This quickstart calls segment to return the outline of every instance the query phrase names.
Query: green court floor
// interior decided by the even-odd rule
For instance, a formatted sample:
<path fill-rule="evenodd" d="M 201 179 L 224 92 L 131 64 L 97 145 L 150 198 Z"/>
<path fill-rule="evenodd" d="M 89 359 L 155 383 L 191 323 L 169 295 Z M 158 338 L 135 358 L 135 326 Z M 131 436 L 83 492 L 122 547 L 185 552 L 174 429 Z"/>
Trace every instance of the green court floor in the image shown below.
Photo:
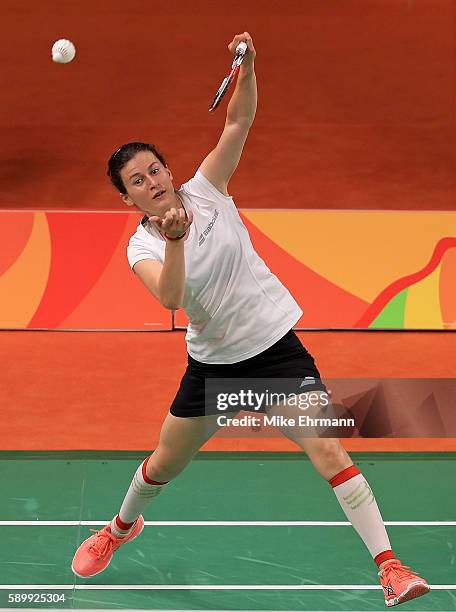
<path fill-rule="evenodd" d="M 70 570 L 71 559 L 78 544 L 115 514 L 142 455 L 130 453 L 0 453 L 0 572 L 0 608 L 76 608 L 174 610 L 378 611 L 386 609 L 374 565 L 364 545 L 346 520 L 329 485 L 315 473 L 311 464 L 303 456 L 290 453 L 202 453 L 145 513 L 146 528 L 139 538 L 118 551 L 107 571 L 89 580 L 77 579 Z M 456 454 L 390 454 L 352 455 L 376 494 L 383 516 L 388 525 L 392 545 L 402 562 L 411 566 L 436 587 L 429 595 L 401 606 L 401 610 L 439 611 L 456 610 Z"/>

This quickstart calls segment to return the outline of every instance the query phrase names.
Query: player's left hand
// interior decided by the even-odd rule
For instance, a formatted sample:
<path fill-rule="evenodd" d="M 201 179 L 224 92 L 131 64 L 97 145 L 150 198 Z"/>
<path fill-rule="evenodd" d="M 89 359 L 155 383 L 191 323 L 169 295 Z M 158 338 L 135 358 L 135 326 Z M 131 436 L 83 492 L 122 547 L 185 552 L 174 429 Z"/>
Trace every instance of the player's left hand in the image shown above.
<path fill-rule="evenodd" d="M 245 42 L 247 45 L 247 50 L 243 61 L 240 67 L 251 67 L 253 66 L 256 54 L 256 51 L 253 44 L 252 38 L 248 32 L 246 32 L 239 34 L 235 35 L 232 42 L 228 46 L 229 51 L 234 55 L 236 48 L 240 42 Z"/>

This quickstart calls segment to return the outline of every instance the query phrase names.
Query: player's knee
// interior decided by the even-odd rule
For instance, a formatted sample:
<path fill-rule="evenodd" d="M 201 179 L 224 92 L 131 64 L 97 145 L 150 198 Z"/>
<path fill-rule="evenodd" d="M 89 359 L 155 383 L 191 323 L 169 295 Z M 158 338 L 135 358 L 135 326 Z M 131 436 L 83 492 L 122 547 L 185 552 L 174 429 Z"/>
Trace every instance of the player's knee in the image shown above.
<path fill-rule="evenodd" d="M 157 465 L 158 466 L 153 465 L 148 473 L 148 477 L 158 482 L 168 482 L 172 480 L 178 476 L 183 469 L 178 469 L 174 467 L 169 466 Z"/>
<path fill-rule="evenodd" d="M 147 474 L 150 478 L 159 482 L 167 482 L 173 479 L 181 473 L 188 464 L 191 458 L 184 458 L 175 456 L 174 454 L 166 449 L 164 450 L 159 446 L 151 456 L 147 465 Z"/>
<path fill-rule="evenodd" d="M 346 453 L 338 439 L 327 439 L 321 438 L 318 451 L 318 457 L 319 463 L 323 464 L 326 469 L 331 470 L 335 470 L 344 469 L 347 459 Z"/>

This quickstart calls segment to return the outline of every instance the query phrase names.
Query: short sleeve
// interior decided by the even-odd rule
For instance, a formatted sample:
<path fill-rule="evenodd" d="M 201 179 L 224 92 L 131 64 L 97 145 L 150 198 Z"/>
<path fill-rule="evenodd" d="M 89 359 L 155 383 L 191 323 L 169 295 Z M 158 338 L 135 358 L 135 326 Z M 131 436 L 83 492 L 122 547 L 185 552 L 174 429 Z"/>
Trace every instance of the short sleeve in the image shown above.
<path fill-rule="evenodd" d="M 138 261 L 148 259 L 157 260 L 162 261 L 162 257 L 153 247 L 153 245 L 135 235 L 130 240 L 127 249 L 127 256 L 131 270 Z"/>
<path fill-rule="evenodd" d="M 183 190 L 198 206 L 203 207 L 207 206 L 212 207 L 218 203 L 223 204 L 233 202 L 233 198 L 222 193 L 205 177 L 199 169 L 198 169 L 195 175 L 187 182 L 182 187 Z"/>

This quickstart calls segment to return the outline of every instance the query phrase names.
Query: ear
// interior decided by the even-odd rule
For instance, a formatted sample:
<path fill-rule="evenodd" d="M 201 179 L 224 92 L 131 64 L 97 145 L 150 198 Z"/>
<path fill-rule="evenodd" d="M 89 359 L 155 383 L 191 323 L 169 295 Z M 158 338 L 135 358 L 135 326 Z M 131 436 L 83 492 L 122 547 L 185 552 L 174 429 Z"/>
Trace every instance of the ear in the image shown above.
<path fill-rule="evenodd" d="M 166 171 L 167 171 L 169 176 L 172 182 L 173 178 L 172 174 L 170 170 L 166 165 Z"/>
<path fill-rule="evenodd" d="M 128 194 L 120 194 L 120 197 L 123 202 L 128 206 L 134 206 L 134 203 Z"/>

